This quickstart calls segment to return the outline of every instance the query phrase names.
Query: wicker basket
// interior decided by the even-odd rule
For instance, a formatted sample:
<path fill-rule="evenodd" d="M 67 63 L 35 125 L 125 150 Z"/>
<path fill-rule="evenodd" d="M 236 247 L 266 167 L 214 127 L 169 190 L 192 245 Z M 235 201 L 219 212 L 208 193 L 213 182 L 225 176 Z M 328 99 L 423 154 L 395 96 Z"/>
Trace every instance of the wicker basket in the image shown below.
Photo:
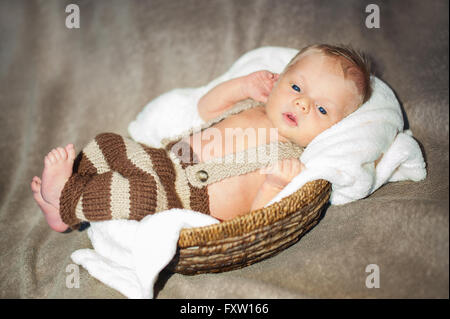
<path fill-rule="evenodd" d="M 186 229 L 181 230 L 177 253 L 167 268 L 175 272 L 190 275 L 205 273 L 212 273 L 228 271 L 244 267 L 272 256 L 298 241 L 301 236 L 318 223 L 322 210 L 329 199 L 331 191 L 331 184 L 324 180 L 316 180 L 306 184 L 293 194 L 265 208 L 259 209 L 225 222 L 209 226 Z"/>

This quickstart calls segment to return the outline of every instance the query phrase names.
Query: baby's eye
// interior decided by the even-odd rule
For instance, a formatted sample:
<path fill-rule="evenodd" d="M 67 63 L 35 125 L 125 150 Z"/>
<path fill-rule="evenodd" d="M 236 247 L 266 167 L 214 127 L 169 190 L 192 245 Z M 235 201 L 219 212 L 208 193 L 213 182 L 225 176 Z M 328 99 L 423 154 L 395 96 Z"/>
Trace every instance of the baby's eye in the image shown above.
<path fill-rule="evenodd" d="M 297 85 L 293 84 L 291 87 L 295 90 L 299 92 L 301 92 L 300 86 L 299 88 Z"/>
<path fill-rule="evenodd" d="M 323 114 L 327 114 L 327 112 L 323 107 L 319 106 L 318 108 L 321 113 Z"/>

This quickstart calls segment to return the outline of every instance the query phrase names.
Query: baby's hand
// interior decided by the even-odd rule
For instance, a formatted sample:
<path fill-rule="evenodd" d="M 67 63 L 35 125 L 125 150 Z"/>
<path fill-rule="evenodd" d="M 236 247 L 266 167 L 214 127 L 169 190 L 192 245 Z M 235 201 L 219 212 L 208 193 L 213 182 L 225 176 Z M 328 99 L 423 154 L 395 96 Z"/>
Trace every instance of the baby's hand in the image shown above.
<path fill-rule="evenodd" d="M 282 189 L 296 176 L 305 168 L 304 164 L 295 158 L 289 158 L 277 162 L 268 166 L 265 172 L 267 174 L 265 182 L 276 188 Z"/>
<path fill-rule="evenodd" d="M 245 77 L 245 85 L 244 89 L 245 91 L 245 95 L 259 102 L 267 102 L 268 97 L 275 83 L 278 79 L 279 75 L 266 70 L 257 71 L 250 74 Z"/>

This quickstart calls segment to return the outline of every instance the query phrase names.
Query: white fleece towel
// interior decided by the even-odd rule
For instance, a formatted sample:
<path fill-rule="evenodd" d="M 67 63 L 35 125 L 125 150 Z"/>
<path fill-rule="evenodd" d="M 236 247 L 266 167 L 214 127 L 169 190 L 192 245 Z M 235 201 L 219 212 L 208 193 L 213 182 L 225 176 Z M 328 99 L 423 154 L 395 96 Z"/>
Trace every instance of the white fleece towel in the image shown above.
<path fill-rule="evenodd" d="M 300 158 L 307 168 L 289 183 L 267 206 L 294 192 L 307 182 L 319 178 L 326 179 L 332 183 L 331 204 L 348 203 L 365 197 L 387 182 L 406 180 L 420 181 L 426 177 L 425 165 L 421 151 L 410 131 L 403 131 L 403 119 L 399 104 L 392 90 L 380 80 L 372 77 L 374 89 L 370 100 L 343 120 L 316 137 L 305 150 Z M 159 273 L 172 258 L 176 250 L 179 233 L 182 228 L 211 224 L 217 222 L 214 218 L 187 210 L 174 209 L 145 217 L 141 222 L 120 220 L 92 223 L 88 233 L 95 250 L 89 249 L 78 250 L 72 254 L 72 259 L 87 269 L 91 275 L 130 298 L 151 298 L 153 294 L 153 285 Z M 204 87 L 174 90 L 162 95 L 149 103 L 129 126 L 129 133 L 134 140 L 156 147 L 160 146 L 161 139 L 174 136 L 203 123 L 197 112 L 197 102 L 208 90 L 221 82 L 262 69 L 280 73 L 289 61 L 298 51 L 293 49 L 276 47 L 265 47 L 248 52 L 235 62 L 227 72 Z M 383 154 L 382 158 L 375 169 L 373 162 Z"/>
<path fill-rule="evenodd" d="M 118 220 L 98 222 L 93 222 L 88 229 L 88 235 L 95 249 L 81 249 L 72 253 L 71 257 L 73 261 L 87 269 L 90 274 L 112 288 L 117 290 L 129 298 L 143 299 L 153 298 L 153 287 L 159 273 L 172 259 L 176 251 L 180 230 L 184 228 L 199 227 L 219 223 L 212 217 L 195 211 L 174 208 L 157 214 L 147 216 L 140 221 L 124 220 Z"/>

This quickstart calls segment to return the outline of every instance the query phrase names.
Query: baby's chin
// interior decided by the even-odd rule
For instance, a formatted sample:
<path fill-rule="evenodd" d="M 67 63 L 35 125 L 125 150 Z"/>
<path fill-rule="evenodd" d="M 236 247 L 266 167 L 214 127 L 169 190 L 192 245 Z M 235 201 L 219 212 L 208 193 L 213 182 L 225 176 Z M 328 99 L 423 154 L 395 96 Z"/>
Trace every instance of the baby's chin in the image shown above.
<path fill-rule="evenodd" d="M 286 130 L 282 127 L 275 127 L 277 128 L 278 140 L 281 142 L 290 142 L 302 147 L 306 147 L 307 145 L 308 144 L 304 142 L 306 141 L 299 140 L 298 136 L 295 136 L 295 132 L 290 132 Z"/>
<path fill-rule="evenodd" d="M 297 144 L 299 144 L 292 137 L 288 132 L 285 132 L 285 128 L 281 126 L 275 126 L 275 127 L 277 130 L 277 137 L 280 142 L 291 142 Z"/>

